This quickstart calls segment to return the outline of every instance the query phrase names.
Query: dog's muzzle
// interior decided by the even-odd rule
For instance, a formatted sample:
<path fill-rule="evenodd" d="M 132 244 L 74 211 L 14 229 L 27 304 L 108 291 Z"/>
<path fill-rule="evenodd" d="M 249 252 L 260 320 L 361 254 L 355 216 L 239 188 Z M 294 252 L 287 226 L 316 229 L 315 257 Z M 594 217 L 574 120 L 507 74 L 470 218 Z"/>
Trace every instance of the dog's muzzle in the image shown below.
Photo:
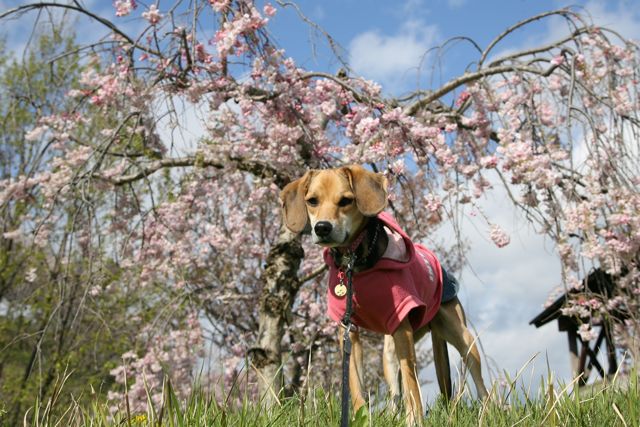
<path fill-rule="evenodd" d="M 320 238 L 323 239 L 327 238 L 331 233 L 333 229 L 333 225 L 330 222 L 326 221 L 320 221 L 315 224 L 314 229 L 315 234 Z"/>
<path fill-rule="evenodd" d="M 312 232 L 313 242 L 327 247 L 333 247 L 342 244 L 346 239 L 349 233 L 345 233 L 339 225 L 335 225 L 329 221 L 319 221 L 313 225 Z"/>

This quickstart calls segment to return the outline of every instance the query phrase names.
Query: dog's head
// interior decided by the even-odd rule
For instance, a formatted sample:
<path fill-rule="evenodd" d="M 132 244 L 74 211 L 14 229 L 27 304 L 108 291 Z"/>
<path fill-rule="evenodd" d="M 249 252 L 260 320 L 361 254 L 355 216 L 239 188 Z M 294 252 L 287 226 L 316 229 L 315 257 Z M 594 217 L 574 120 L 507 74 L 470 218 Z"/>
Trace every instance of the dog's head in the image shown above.
<path fill-rule="evenodd" d="M 358 165 L 353 165 L 340 168 L 327 170 L 311 170 L 299 179 L 288 184 L 281 192 L 285 224 L 292 232 L 299 233 L 309 224 L 313 242 L 328 247 L 345 246 L 353 239 L 366 222 L 366 217 L 375 216 L 384 209 L 387 203 L 387 180 L 382 174 L 371 172 Z"/>

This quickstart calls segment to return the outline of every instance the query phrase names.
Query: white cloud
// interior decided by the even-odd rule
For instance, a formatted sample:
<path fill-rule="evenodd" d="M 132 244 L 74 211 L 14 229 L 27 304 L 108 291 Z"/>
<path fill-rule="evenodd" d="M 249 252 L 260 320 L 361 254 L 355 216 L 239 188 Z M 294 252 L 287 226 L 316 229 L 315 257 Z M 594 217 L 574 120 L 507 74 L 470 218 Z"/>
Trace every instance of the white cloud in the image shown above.
<path fill-rule="evenodd" d="M 463 6 L 466 2 L 466 0 L 447 0 L 447 2 L 448 6 L 452 9 L 457 9 Z"/>
<path fill-rule="evenodd" d="M 426 9 L 424 4 L 424 0 L 406 0 L 401 6 L 396 13 L 401 17 L 414 17 L 419 16 L 421 12 L 422 12 Z"/>
<path fill-rule="evenodd" d="M 318 20 L 322 20 L 326 17 L 326 13 L 324 7 L 320 4 L 316 4 L 313 9 L 313 17 Z"/>
<path fill-rule="evenodd" d="M 401 26 L 396 34 L 390 35 L 383 34 L 378 30 L 370 30 L 356 36 L 349 44 L 350 64 L 356 73 L 380 83 L 386 92 L 391 93 L 417 87 L 419 68 L 424 62 L 424 57 L 428 50 L 436 44 L 438 33 L 436 26 L 427 24 L 420 19 L 410 19 Z"/>
<path fill-rule="evenodd" d="M 640 9 L 636 6 L 630 5 L 628 1 L 606 2 L 595 0 L 591 0 L 585 4 L 585 9 L 592 18 L 596 25 L 610 28 L 622 35 L 623 37 L 640 40 Z"/>

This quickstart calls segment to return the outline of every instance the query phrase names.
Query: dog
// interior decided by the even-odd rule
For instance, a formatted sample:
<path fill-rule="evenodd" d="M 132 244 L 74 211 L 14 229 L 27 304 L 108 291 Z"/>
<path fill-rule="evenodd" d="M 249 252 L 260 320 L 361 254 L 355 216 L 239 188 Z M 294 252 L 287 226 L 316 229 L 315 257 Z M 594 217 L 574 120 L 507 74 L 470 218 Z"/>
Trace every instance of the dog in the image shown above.
<path fill-rule="evenodd" d="M 412 243 L 391 217 L 383 211 L 387 205 L 387 180 L 382 174 L 369 171 L 357 164 L 334 169 L 309 171 L 300 178 L 286 185 L 280 195 L 282 203 L 284 223 L 294 234 L 309 230 L 313 242 L 325 247 L 324 258 L 329 268 L 328 313 L 331 318 L 339 322 L 345 311 L 344 270 L 350 254 L 356 254 L 353 268 L 354 310 L 352 321 L 358 327 L 350 332 L 352 348 L 350 359 L 349 382 L 352 404 L 355 411 L 365 404 L 362 389 L 364 368 L 362 347 L 358 331 L 360 327 L 384 334 L 383 371 L 393 402 L 402 394 L 408 425 L 421 424 L 423 409 L 417 373 L 415 343 L 431 331 L 436 372 L 441 392 L 449 399 L 451 395 L 451 380 L 446 342 L 452 344 L 461 355 L 475 383 L 478 398 L 485 399 L 488 395 L 481 373 L 481 362 L 475 339 L 466 326 L 465 313 L 451 285 L 458 284 L 440 265 L 436 257 L 424 246 Z M 418 281 L 403 289 L 405 279 Z M 345 332 L 342 324 L 339 337 Z"/>

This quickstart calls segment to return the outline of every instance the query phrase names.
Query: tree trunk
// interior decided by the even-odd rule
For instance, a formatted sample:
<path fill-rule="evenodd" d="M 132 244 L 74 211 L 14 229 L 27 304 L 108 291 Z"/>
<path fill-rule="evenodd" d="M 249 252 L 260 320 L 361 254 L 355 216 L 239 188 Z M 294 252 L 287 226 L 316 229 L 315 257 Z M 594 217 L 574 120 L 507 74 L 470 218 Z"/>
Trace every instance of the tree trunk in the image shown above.
<path fill-rule="evenodd" d="M 291 232 L 286 227 L 282 226 L 277 241 L 268 254 L 263 279 L 263 291 L 260 299 L 259 318 L 259 331 L 256 346 L 248 351 L 253 365 L 257 371 L 260 395 L 263 402 L 269 406 L 277 401 L 283 388 L 282 361 L 282 343 L 285 322 L 290 313 L 295 297 L 300 285 L 297 274 L 304 254 L 299 236 Z"/>

